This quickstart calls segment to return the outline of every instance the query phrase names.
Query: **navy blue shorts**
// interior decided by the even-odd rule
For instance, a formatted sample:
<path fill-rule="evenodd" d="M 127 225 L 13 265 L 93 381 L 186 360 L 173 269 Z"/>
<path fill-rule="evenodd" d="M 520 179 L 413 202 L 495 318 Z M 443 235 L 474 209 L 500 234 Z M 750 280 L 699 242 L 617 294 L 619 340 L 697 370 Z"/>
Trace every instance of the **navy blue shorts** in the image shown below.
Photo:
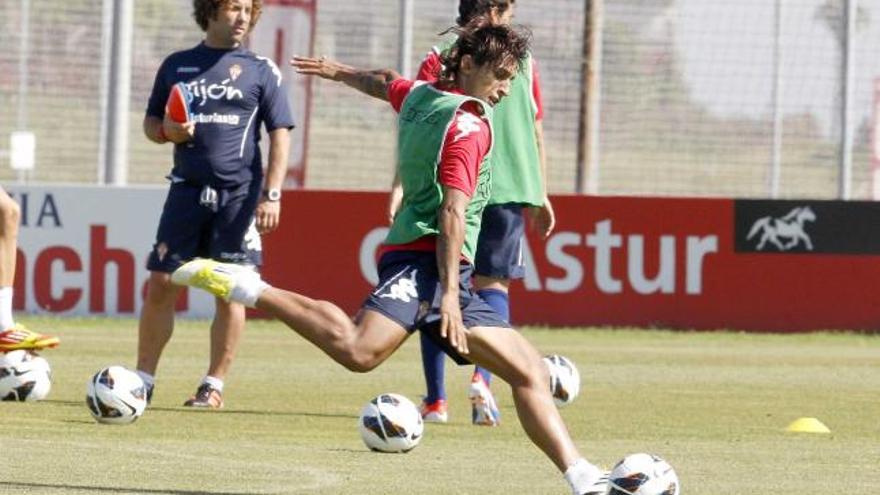
<path fill-rule="evenodd" d="M 170 186 L 159 224 L 156 240 L 147 262 L 147 270 L 170 273 L 182 264 L 196 257 L 204 257 L 226 262 L 252 265 L 257 267 L 262 264 L 262 251 L 261 240 L 254 223 L 254 212 L 260 196 L 261 183 L 254 182 L 240 186 L 216 190 L 216 201 L 213 206 L 202 205 L 202 186 L 179 182 Z"/>
<path fill-rule="evenodd" d="M 379 283 L 363 304 L 362 309 L 377 311 L 400 324 L 409 332 L 420 330 L 427 333 L 443 350 L 459 364 L 469 364 L 469 361 L 456 352 L 439 334 L 440 320 L 439 310 L 442 293 L 437 266 L 436 254 L 432 252 L 398 251 L 384 254 L 378 263 Z M 481 327 L 495 327 L 512 328 L 491 307 L 472 291 L 470 282 L 472 271 L 472 265 L 460 265 L 460 303 L 463 322 L 466 328 Z"/>
<path fill-rule="evenodd" d="M 484 209 L 475 257 L 475 273 L 482 276 L 505 279 L 520 279 L 524 277 L 523 249 L 524 235 L 524 221 L 522 213 L 523 205 L 515 203 L 489 205 Z"/>

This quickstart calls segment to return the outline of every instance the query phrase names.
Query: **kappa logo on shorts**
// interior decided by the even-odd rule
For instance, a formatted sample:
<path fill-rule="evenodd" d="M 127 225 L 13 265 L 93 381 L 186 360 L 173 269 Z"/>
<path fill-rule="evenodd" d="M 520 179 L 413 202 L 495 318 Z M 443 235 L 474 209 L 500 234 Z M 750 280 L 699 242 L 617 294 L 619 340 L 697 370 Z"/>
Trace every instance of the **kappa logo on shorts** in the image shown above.
<path fill-rule="evenodd" d="M 379 294 L 379 298 L 387 298 L 399 300 L 405 303 L 409 303 L 413 299 L 418 297 L 416 282 L 417 269 L 411 272 L 410 278 L 400 278 L 388 288 L 387 292 L 383 294 Z"/>

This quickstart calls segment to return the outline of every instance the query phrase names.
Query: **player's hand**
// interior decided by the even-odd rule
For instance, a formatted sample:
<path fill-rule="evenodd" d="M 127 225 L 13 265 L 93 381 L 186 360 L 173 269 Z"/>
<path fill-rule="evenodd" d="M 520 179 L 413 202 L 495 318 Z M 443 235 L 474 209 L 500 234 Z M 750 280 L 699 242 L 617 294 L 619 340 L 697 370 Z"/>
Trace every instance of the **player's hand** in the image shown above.
<path fill-rule="evenodd" d="M 554 210 L 548 196 L 545 196 L 543 205 L 539 207 L 529 207 L 530 225 L 531 229 L 539 233 L 543 238 L 547 238 L 555 227 L 556 220 Z"/>
<path fill-rule="evenodd" d="M 190 121 L 181 124 L 170 119 L 169 115 L 166 114 L 163 119 L 162 126 L 164 134 L 167 140 L 176 144 L 181 144 L 192 140 L 195 130 L 195 122 Z"/>
<path fill-rule="evenodd" d="M 288 63 L 295 68 L 297 73 L 316 76 L 326 79 L 335 80 L 339 80 L 341 73 L 345 70 L 352 71 L 351 67 L 329 59 L 324 56 L 318 58 L 310 57 L 293 56 Z"/>
<path fill-rule="evenodd" d="M 280 201 L 275 201 L 261 200 L 258 205 L 255 212 L 256 225 L 257 229 L 260 234 L 266 234 L 276 230 L 280 223 L 281 205 Z"/>
<path fill-rule="evenodd" d="M 395 185 L 392 189 L 389 195 L 388 210 L 388 218 L 389 224 L 393 223 L 395 217 L 401 207 L 403 191 L 401 185 Z"/>
<path fill-rule="evenodd" d="M 441 320 L 440 325 L 440 332 L 441 338 L 447 339 L 452 347 L 464 356 L 469 353 L 466 336 L 467 331 L 463 323 L 458 293 L 452 294 L 451 293 L 442 295 L 440 307 Z"/>

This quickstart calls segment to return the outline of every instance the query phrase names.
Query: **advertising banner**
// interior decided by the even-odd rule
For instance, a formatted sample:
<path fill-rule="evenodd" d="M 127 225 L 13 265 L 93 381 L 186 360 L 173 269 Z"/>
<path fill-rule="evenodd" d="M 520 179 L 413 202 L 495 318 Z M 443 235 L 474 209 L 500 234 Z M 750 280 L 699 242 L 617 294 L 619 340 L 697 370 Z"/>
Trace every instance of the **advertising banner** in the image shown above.
<path fill-rule="evenodd" d="M 167 188 L 123 188 L 52 186 L 4 186 L 22 208 L 16 271 L 14 304 L 17 311 L 63 315 L 96 315 L 135 316 L 139 314 L 148 273 L 145 268 L 147 257 L 154 241 L 159 218 L 166 194 Z M 184 316 L 205 317 L 213 314 L 213 298 L 200 293 L 185 291 L 178 301 L 178 309 Z"/>
<path fill-rule="evenodd" d="M 880 300 L 873 289 L 880 278 L 880 242 L 872 226 L 880 224 L 880 208 L 868 202 L 802 201 L 554 196 L 558 225 L 546 240 L 530 234 L 524 246 L 525 278 L 514 283 L 511 294 L 513 323 L 576 326 L 595 325 L 772 331 L 799 331 L 819 329 L 880 329 Z M 165 194 L 165 188 L 46 187 L 10 188 L 23 210 L 16 284 L 16 307 L 31 312 L 70 315 L 105 315 L 136 316 L 142 304 L 146 257 L 151 247 Z M 281 229 L 264 237 L 264 277 L 271 283 L 315 298 L 332 301 L 353 315 L 377 280 L 374 258 L 387 232 L 385 193 L 318 191 L 288 191 L 283 195 Z M 183 316 L 206 317 L 213 313 L 213 299 L 197 291 L 188 291 L 177 306 Z"/>

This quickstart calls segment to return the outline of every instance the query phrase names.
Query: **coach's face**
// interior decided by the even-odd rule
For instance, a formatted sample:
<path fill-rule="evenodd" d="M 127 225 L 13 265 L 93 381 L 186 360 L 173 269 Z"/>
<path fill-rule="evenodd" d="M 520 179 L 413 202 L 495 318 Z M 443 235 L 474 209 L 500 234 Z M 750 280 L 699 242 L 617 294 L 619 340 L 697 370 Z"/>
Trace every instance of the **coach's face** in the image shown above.
<path fill-rule="evenodd" d="M 516 72 L 516 64 L 512 63 L 508 66 L 494 66 L 490 64 L 476 65 L 470 55 L 466 55 L 462 58 L 459 85 L 467 95 L 483 100 L 493 106 L 497 104 L 501 99 L 509 94 L 510 83 Z"/>
<path fill-rule="evenodd" d="M 228 0 L 224 5 L 217 13 L 216 18 L 209 20 L 208 31 L 208 35 L 221 44 L 231 47 L 236 47 L 240 45 L 248 33 L 250 26 L 252 11 L 252 0 Z"/>

